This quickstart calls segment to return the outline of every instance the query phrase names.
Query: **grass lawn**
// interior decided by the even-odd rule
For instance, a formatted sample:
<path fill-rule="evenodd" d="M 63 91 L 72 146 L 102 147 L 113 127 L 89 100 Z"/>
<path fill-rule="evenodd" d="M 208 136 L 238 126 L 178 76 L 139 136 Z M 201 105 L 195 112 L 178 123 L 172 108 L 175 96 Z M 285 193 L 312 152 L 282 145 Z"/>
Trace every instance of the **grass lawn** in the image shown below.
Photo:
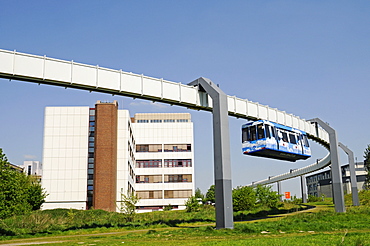
<path fill-rule="evenodd" d="M 335 213 L 333 206 L 323 203 L 314 209 L 290 214 L 274 215 L 263 218 L 239 222 L 235 222 L 235 229 L 229 229 L 215 230 L 212 215 L 213 211 L 201 211 L 192 215 L 175 211 L 151 213 L 144 215 L 137 215 L 136 222 L 128 226 L 120 226 L 118 222 L 117 226 L 94 226 L 71 229 L 71 228 L 48 233 L 22 234 L 15 236 L 2 237 L 0 244 L 23 245 L 27 243 L 51 245 L 270 245 L 370 245 L 370 207 L 365 206 L 355 207 L 348 207 L 346 213 Z M 79 216 L 70 214 L 74 219 Z M 0 229 L 4 230 L 4 225 Z"/>

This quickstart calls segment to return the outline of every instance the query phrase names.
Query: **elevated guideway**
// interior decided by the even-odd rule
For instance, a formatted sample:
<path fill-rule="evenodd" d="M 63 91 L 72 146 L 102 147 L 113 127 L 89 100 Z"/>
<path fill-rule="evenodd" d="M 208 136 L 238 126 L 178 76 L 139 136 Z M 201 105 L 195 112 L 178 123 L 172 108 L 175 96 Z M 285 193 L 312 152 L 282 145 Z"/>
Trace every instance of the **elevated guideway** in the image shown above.
<path fill-rule="evenodd" d="M 142 99 L 187 107 L 191 109 L 200 110 L 212 111 L 212 99 L 207 93 L 200 91 L 198 87 L 151 77 L 112 69 L 69 61 L 5 50 L 0 49 L 0 78 L 24 81 L 43 84 L 93 91 Z M 244 99 L 241 99 L 234 96 L 227 96 L 228 108 L 228 112 L 229 116 L 251 120 L 267 120 L 298 129 L 306 132 L 309 138 L 319 143 L 328 149 L 329 143 L 329 137 L 327 132 L 322 128 L 296 116 L 274 108 Z M 330 154 L 318 162 L 303 168 L 298 169 L 291 172 L 273 177 L 267 180 L 256 182 L 253 184 L 267 184 L 299 176 L 307 173 L 316 171 L 330 164 Z"/>

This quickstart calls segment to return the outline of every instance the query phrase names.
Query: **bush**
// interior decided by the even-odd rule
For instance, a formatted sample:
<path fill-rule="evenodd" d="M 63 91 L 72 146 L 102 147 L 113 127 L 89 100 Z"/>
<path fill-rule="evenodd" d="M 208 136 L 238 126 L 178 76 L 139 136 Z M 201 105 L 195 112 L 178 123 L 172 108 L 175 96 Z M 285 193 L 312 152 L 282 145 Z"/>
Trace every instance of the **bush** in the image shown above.
<path fill-rule="evenodd" d="M 366 206 L 370 206 L 370 190 L 361 190 L 359 193 L 359 198 L 360 204 Z"/>
<path fill-rule="evenodd" d="M 308 202 L 317 202 L 322 201 L 322 197 L 318 197 L 310 195 L 308 195 Z"/>
<path fill-rule="evenodd" d="M 41 186 L 39 182 L 32 176 L 28 176 L 22 172 L 17 171 L 10 168 L 10 165 L 5 155 L 0 148 L 0 220 L 14 215 L 19 215 L 28 213 L 34 210 L 38 210 L 41 206 L 45 199 L 46 195 Z"/>
<path fill-rule="evenodd" d="M 280 196 L 276 191 L 272 191 L 272 187 L 270 186 L 263 185 L 259 185 L 256 187 L 256 191 L 257 205 L 270 208 L 277 208 L 280 200 Z"/>
<path fill-rule="evenodd" d="M 245 186 L 238 186 L 237 188 L 233 189 L 232 193 L 233 201 L 233 210 L 236 211 L 250 210 L 251 209 L 255 206 L 256 202 L 256 194 L 255 190 L 251 187 Z"/>

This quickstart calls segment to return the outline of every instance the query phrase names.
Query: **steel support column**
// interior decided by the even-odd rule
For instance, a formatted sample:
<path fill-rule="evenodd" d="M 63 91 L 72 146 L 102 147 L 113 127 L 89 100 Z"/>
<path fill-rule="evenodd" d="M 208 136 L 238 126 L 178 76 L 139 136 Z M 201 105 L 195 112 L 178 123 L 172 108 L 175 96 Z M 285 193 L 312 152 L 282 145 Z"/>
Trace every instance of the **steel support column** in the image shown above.
<path fill-rule="evenodd" d="M 216 85 L 210 80 L 202 77 L 192 82 L 188 85 L 198 86 L 198 90 L 208 93 L 212 99 L 213 109 L 212 108 L 213 116 L 213 130 L 214 152 L 214 167 L 215 189 L 216 223 L 216 229 L 227 228 L 233 229 L 233 215 L 232 192 L 231 170 L 230 155 L 230 140 L 229 135 L 228 112 L 228 103 L 227 95 Z"/>
<path fill-rule="evenodd" d="M 340 142 L 339 141 L 338 146 L 344 150 L 344 151 L 348 156 L 349 165 L 350 173 L 351 190 L 352 196 L 352 202 L 353 206 L 358 206 L 360 205 L 359 201 L 358 192 L 356 175 L 354 161 L 354 155 L 352 151 L 346 146 Z"/>
<path fill-rule="evenodd" d="M 307 203 L 307 192 L 306 188 L 305 175 L 301 175 L 300 177 L 301 185 L 302 203 Z"/>
<path fill-rule="evenodd" d="M 332 180 L 332 184 L 333 198 L 336 212 L 345 212 L 346 210 L 344 202 L 344 196 L 342 182 L 342 175 L 341 168 L 339 163 L 338 142 L 336 132 L 334 129 L 320 119 L 316 118 L 309 121 L 317 123 L 329 134 L 330 150 L 331 162 Z"/>
<path fill-rule="evenodd" d="M 279 180 L 277 183 L 277 188 L 280 201 L 283 201 L 283 196 L 282 192 L 281 183 Z"/>

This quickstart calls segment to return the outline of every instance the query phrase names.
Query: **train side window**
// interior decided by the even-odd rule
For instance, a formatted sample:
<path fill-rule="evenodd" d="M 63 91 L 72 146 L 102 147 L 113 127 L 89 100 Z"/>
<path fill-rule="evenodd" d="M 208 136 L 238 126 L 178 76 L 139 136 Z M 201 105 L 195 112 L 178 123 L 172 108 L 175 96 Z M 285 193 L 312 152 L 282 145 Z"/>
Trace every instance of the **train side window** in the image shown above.
<path fill-rule="evenodd" d="M 265 138 L 264 129 L 263 125 L 261 124 L 257 126 L 257 129 L 258 139 L 262 139 Z"/>
<path fill-rule="evenodd" d="M 275 127 L 271 126 L 271 133 L 272 137 L 276 138 L 275 137 L 275 131 L 276 131 Z"/>
<path fill-rule="evenodd" d="M 270 138 L 271 137 L 270 132 L 270 126 L 269 125 L 265 125 L 265 128 L 266 138 Z"/>
<path fill-rule="evenodd" d="M 250 141 L 253 141 L 257 139 L 256 132 L 256 126 L 251 126 L 250 129 Z"/>
<path fill-rule="evenodd" d="M 290 143 L 295 144 L 297 144 L 296 136 L 293 134 L 289 134 L 289 137 Z"/>
<path fill-rule="evenodd" d="M 302 136 L 300 133 L 298 136 L 297 134 L 297 144 L 299 145 L 303 145 Z"/>
<path fill-rule="evenodd" d="M 286 132 L 282 132 L 282 139 L 284 142 L 288 142 L 288 136 Z"/>

